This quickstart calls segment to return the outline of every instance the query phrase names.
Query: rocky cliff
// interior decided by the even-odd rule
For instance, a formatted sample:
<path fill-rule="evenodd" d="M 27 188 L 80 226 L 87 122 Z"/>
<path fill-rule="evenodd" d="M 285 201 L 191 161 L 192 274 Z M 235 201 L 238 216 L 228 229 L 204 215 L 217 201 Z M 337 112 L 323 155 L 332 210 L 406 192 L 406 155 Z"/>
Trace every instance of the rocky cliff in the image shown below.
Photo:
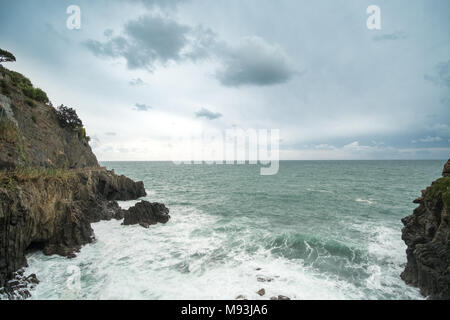
<path fill-rule="evenodd" d="M 83 126 L 73 127 L 62 125 L 60 118 L 43 91 L 34 87 L 29 80 L 22 75 L 4 68 L 0 65 L 0 288 L 5 287 L 6 291 L 18 281 L 10 280 L 17 275 L 17 271 L 26 265 L 25 252 L 30 249 L 38 249 L 49 255 L 56 254 L 71 257 L 83 245 L 92 241 L 94 236 L 90 223 L 114 218 L 122 219 L 125 212 L 119 208 L 115 200 L 132 200 L 146 195 L 143 182 L 135 182 L 124 176 L 118 176 L 113 172 L 100 167 L 89 145 Z"/>
<path fill-rule="evenodd" d="M 407 264 L 401 278 L 407 283 L 420 288 L 422 294 L 432 299 L 450 299 L 450 159 L 446 164 L 443 171 L 443 177 L 433 182 L 427 189 L 422 191 L 422 196 L 414 201 L 420 206 L 414 210 L 413 214 L 407 217 L 402 220 L 404 227 L 402 231 L 402 238 L 407 245 Z"/>

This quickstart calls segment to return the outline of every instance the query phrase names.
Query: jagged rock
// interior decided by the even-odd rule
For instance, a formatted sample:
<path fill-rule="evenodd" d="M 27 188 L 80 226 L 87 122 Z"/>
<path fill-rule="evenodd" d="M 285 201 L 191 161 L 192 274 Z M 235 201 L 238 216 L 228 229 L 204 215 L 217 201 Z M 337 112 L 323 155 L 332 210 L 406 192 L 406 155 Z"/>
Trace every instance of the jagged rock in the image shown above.
<path fill-rule="evenodd" d="M 130 208 L 124 212 L 124 225 L 132 225 L 139 224 L 147 228 L 151 225 L 159 223 L 166 223 L 170 220 L 169 210 L 164 204 L 156 203 L 151 203 L 147 201 L 141 201 L 134 206 Z"/>
<path fill-rule="evenodd" d="M 289 297 L 281 295 L 276 296 L 278 297 L 271 297 L 270 300 L 291 300 Z"/>
<path fill-rule="evenodd" d="M 94 240 L 94 235 L 90 224 L 101 220 L 124 219 L 124 211 L 116 204 L 118 200 L 134 200 L 146 195 L 143 182 L 136 182 L 124 176 L 120 176 L 99 166 L 98 162 L 89 145 L 88 140 L 72 128 L 60 126 L 56 111 L 50 103 L 44 104 L 24 96 L 23 92 L 12 79 L 28 81 L 25 77 L 0 66 L 0 75 L 10 89 L 9 97 L 0 94 L 0 162 L 0 288 L 9 298 L 28 297 L 29 292 L 22 290 L 24 279 L 12 287 L 7 281 L 23 276 L 16 272 L 26 265 L 25 251 L 30 250 L 41 250 L 48 255 L 56 254 L 72 258 L 82 246 Z M 149 225 L 154 219 L 158 222 L 167 222 L 169 216 L 163 214 L 167 209 L 162 205 L 152 205 L 150 210 L 136 210 L 149 220 Z M 30 276 L 29 281 L 36 285 L 37 278 Z M 19 290 L 16 296 L 13 290 Z"/>
<path fill-rule="evenodd" d="M 257 279 L 258 282 L 272 282 L 274 279 L 270 277 L 262 276 L 258 276 Z"/>
<path fill-rule="evenodd" d="M 40 249 L 47 255 L 57 254 L 71 258 L 85 244 L 92 242 L 94 237 L 90 223 L 102 220 L 123 219 L 123 211 L 115 201 L 107 200 L 113 198 L 127 201 L 131 196 L 138 197 L 140 188 L 140 184 L 133 186 L 131 180 L 124 183 L 125 179 L 117 176 L 112 172 L 99 168 L 89 170 L 76 171 L 66 179 L 53 179 L 39 178 L 23 183 L 17 183 L 12 190 L 0 186 L 0 287 L 13 272 L 25 265 L 25 252 L 28 248 L 33 247 Z M 127 191 L 128 185 L 132 189 Z"/>
<path fill-rule="evenodd" d="M 450 176 L 450 159 L 444 166 L 443 172 L 443 176 L 445 177 Z"/>
<path fill-rule="evenodd" d="M 263 288 L 256 292 L 258 295 L 263 296 L 265 295 L 265 289 Z"/>
<path fill-rule="evenodd" d="M 0 299 L 4 298 L 12 300 L 21 300 L 26 299 L 31 297 L 29 290 L 35 288 L 39 281 L 34 273 L 28 276 L 24 275 L 23 269 L 19 269 L 14 275 L 13 279 L 6 282 L 4 287 L 0 288 Z"/>
<path fill-rule="evenodd" d="M 422 196 L 414 202 L 421 204 L 414 211 L 412 215 L 402 219 L 404 226 L 402 230 L 402 238 L 405 242 L 407 246 L 407 264 L 404 271 L 401 276 L 404 281 L 409 284 L 420 288 L 422 294 L 432 299 L 450 299 L 450 176 L 448 173 L 450 166 L 450 159 L 444 167 L 443 177 L 433 182 L 432 185 L 422 192 Z"/>
<path fill-rule="evenodd" d="M 27 278 L 26 276 L 26 281 L 30 283 L 37 284 L 41 283 L 40 282 L 37 278 L 36 274 L 33 274 L 29 275 Z"/>

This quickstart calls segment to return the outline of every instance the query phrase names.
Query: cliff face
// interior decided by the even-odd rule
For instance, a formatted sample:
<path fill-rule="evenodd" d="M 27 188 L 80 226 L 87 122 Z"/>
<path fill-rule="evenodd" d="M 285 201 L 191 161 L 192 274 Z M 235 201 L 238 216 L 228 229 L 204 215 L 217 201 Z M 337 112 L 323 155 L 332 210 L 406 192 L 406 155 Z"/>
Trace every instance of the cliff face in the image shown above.
<path fill-rule="evenodd" d="M 23 76 L 0 66 L 0 288 L 5 287 L 9 295 L 15 290 L 13 277 L 18 276 L 15 272 L 26 265 L 25 252 L 29 249 L 38 249 L 49 255 L 56 254 L 71 257 L 83 245 L 92 241 L 94 236 L 90 223 L 114 218 L 122 220 L 124 213 L 115 201 L 136 199 L 146 195 L 143 183 L 133 181 L 124 176 L 118 176 L 113 172 L 100 167 L 88 143 L 88 138 L 83 131 L 61 126 L 56 111 L 47 100 L 44 92 L 34 95 L 39 89 L 34 88 L 29 80 Z"/>
<path fill-rule="evenodd" d="M 412 215 L 407 217 L 402 220 L 404 227 L 402 231 L 402 238 L 407 245 L 407 264 L 401 278 L 407 283 L 420 288 L 422 294 L 433 299 L 450 299 L 450 159 L 446 164 L 443 171 L 443 177 L 433 182 L 431 186 L 422 191 L 422 196 L 414 201 L 420 205 L 415 209 Z"/>
<path fill-rule="evenodd" d="M 28 248 L 40 249 L 47 255 L 57 254 L 70 257 L 83 245 L 92 241 L 94 237 L 90 224 L 97 221 L 123 217 L 122 211 L 114 200 L 127 200 L 134 199 L 145 195 L 144 189 L 139 188 L 140 185 L 123 176 L 116 176 L 110 171 L 100 168 L 95 170 L 66 170 L 51 175 L 40 172 L 37 176 L 30 173 L 22 178 L 12 175 L 7 177 L 3 176 L 3 185 L 0 189 L 0 287 L 11 277 L 12 273 L 26 265 L 25 253 Z"/>
<path fill-rule="evenodd" d="M 23 166 L 57 168 L 75 168 L 98 167 L 98 162 L 87 141 L 80 139 L 79 133 L 74 130 L 61 127 L 58 120 L 56 111 L 50 104 L 37 101 L 25 95 L 23 91 L 24 83 L 29 83 L 28 79 L 22 75 L 0 66 L 1 93 L 0 98 L 0 151 L 0 170 L 4 168 L 10 169 Z"/>

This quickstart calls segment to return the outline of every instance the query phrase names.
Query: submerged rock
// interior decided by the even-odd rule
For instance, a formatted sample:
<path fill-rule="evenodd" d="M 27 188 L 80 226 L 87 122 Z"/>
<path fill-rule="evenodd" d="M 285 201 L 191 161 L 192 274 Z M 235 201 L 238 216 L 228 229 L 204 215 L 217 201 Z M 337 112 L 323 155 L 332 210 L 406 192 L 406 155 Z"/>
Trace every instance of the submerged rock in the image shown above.
<path fill-rule="evenodd" d="M 170 219 L 169 210 L 164 204 L 158 203 L 151 203 L 147 201 L 141 201 L 134 206 L 124 212 L 124 225 L 132 225 L 139 224 L 144 227 L 148 229 L 150 225 L 160 223 L 166 224 Z"/>
<path fill-rule="evenodd" d="M 271 282 L 275 279 L 274 278 L 263 276 L 258 276 L 257 279 L 258 282 Z"/>
<path fill-rule="evenodd" d="M 276 296 L 278 297 L 271 297 L 270 300 L 291 300 L 289 297 L 281 295 Z"/>
<path fill-rule="evenodd" d="M 34 273 L 26 277 L 22 268 L 13 274 L 12 279 L 6 282 L 4 287 L 0 288 L 0 299 L 20 300 L 30 298 L 31 296 L 30 290 L 34 289 L 39 282 L 39 281 Z"/>
<path fill-rule="evenodd" d="M 446 164 L 443 171 L 443 177 L 433 182 L 432 185 L 422 192 L 422 196 L 414 201 L 420 205 L 414 210 L 413 214 L 403 219 L 404 228 L 402 230 L 402 238 L 405 242 L 407 246 L 407 264 L 404 271 L 401 276 L 404 281 L 408 284 L 418 287 L 423 295 L 433 299 L 450 299 L 450 173 L 450 159 Z"/>

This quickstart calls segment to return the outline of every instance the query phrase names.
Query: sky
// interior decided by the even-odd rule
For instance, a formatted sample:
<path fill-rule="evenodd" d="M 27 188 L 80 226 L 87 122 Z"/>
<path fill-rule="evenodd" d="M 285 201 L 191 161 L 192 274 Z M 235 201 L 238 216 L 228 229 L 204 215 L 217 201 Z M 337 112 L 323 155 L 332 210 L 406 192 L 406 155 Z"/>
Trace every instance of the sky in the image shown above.
<path fill-rule="evenodd" d="M 91 146 L 100 161 L 170 160 L 175 139 L 201 132 L 214 132 L 234 128 L 262 130 L 278 129 L 280 133 L 280 157 L 285 160 L 364 159 L 450 159 L 450 0 L 402 0 L 318 0 L 314 1 L 282 0 L 83 0 L 39 0 L 2 0 L 0 15 L 0 47 L 14 53 L 18 62 L 4 65 L 29 77 L 35 86 L 45 90 L 54 106 L 63 104 L 76 109 L 91 137 Z M 381 30 L 369 30 L 366 23 L 370 15 L 366 11 L 371 4 L 380 7 Z M 80 29 L 69 29 L 66 24 L 71 15 L 65 11 L 72 4 L 81 9 Z"/>

